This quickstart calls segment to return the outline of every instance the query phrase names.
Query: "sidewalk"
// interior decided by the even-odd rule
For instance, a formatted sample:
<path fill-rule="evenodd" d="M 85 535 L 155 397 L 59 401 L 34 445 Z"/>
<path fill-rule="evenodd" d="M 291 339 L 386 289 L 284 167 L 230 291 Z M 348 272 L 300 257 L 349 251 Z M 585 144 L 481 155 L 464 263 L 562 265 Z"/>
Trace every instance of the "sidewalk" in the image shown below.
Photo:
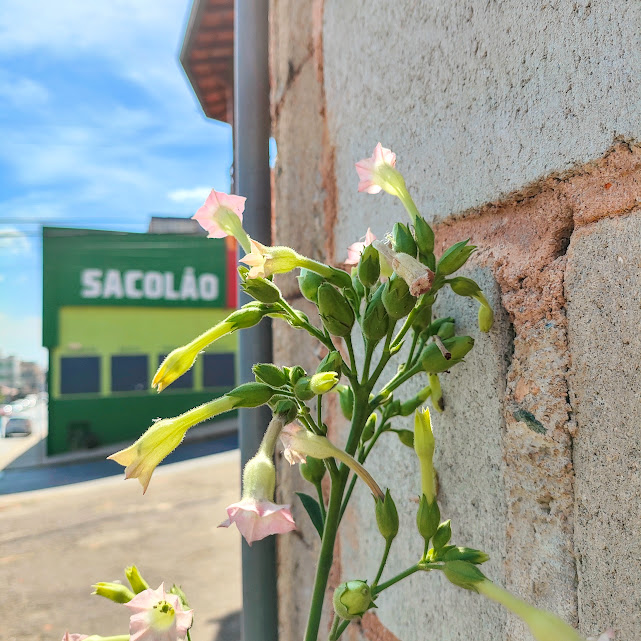
<path fill-rule="evenodd" d="M 192 641 L 238 641 L 241 600 L 240 536 L 234 528 L 218 530 L 217 525 L 226 517 L 225 506 L 239 499 L 240 462 L 238 450 L 169 465 L 157 469 L 145 496 L 137 480 L 124 481 L 122 475 L 69 486 L 0 497 L 0 584 L 8 588 L 2 599 L 2 638 L 7 641 L 59 641 L 65 631 L 107 635 L 127 633 L 128 617 L 126 608 L 91 594 L 91 584 L 98 581 L 125 580 L 122 571 L 126 565 L 135 563 L 154 588 L 163 580 L 168 587 L 174 582 L 181 584 L 195 611 Z"/>

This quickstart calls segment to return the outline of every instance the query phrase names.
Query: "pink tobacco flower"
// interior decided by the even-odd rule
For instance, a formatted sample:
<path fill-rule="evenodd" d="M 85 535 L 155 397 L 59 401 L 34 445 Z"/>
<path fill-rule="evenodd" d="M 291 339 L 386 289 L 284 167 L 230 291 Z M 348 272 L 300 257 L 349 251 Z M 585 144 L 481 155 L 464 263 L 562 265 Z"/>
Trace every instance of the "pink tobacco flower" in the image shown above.
<path fill-rule="evenodd" d="M 347 260 L 345 261 L 345 265 L 357 265 L 363 251 L 367 246 L 371 245 L 374 240 L 376 240 L 376 236 L 372 233 L 370 228 L 368 228 L 363 241 L 356 242 L 349 246 L 347 250 L 348 254 Z"/>
<path fill-rule="evenodd" d="M 250 244 L 251 250 L 239 261 L 251 266 L 247 276 L 249 279 L 258 278 L 265 278 L 275 274 L 286 273 L 300 266 L 301 257 L 292 248 L 281 246 L 268 247 L 250 238 Z"/>
<path fill-rule="evenodd" d="M 124 605 L 132 611 L 129 630 L 130 641 L 184 641 L 188 630 L 192 623 L 193 617 L 193 610 L 183 610 L 182 604 L 179 597 L 174 594 L 166 594 L 163 583 L 156 590 L 150 589 L 145 590 L 136 595 L 132 600 Z"/>
<path fill-rule="evenodd" d="M 355 164 L 359 179 L 358 191 L 373 194 L 379 193 L 385 187 L 384 182 L 384 178 L 381 174 L 381 170 L 386 167 L 394 168 L 396 161 L 396 154 L 389 149 L 383 148 L 380 141 L 376 146 L 372 157 L 361 160 Z"/>
<path fill-rule="evenodd" d="M 240 501 L 230 505 L 226 509 L 229 518 L 219 525 L 219 527 L 228 527 L 235 523 L 238 529 L 249 545 L 270 535 L 285 533 L 296 529 L 295 523 L 288 505 L 279 505 L 267 500 L 258 500 L 251 498 L 245 498 Z"/>
<path fill-rule="evenodd" d="M 246 251 L 250 251 L 249 244 L 249 238 L 242 227 L 243 214 L 246 198 L 212 190 L 203 206 L 199 208 L 193 217 L 208 233 L 208 238 L 221 238 L 232 235 Z"/>

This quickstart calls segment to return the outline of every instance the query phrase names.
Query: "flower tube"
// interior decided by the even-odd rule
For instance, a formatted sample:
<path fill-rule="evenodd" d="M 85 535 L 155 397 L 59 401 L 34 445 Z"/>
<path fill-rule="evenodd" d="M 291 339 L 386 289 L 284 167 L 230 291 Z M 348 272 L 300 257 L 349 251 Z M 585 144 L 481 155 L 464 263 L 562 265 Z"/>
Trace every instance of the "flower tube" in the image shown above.
<path fill-rule="evenodd" d="M 250 252 L 250 240 L 242 226 L 242 221 L 246 198 L 234 195 L 230 195 L 212 190 L 203 206 L 199 208 L 193 217 L 208 233 L 208 238 L 222 238 L 226 236 L 234 236 L 245 251 Z"/>

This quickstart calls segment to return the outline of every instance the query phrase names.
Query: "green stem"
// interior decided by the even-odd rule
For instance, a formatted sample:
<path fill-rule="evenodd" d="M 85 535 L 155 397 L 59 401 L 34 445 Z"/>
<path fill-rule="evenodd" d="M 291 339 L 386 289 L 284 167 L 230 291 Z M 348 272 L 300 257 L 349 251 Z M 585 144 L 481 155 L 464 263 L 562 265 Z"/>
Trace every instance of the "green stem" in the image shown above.
<path fill-rule="evenodd" d="M 352 494 L 356 484 L 358 477 L 354 474 L 351 479 L 350 484 L 343 500 L 339 517 L 339 521 L 341 520 L 347 507 Z"/>
<path fill-rule="evenodd" d="M 380 391 L 377 396 L 381 396 L 385 397 L 413 376 L 422 371 L 423 370 L 419 362 L 418 364 L 409 369 L 398 374 L 389 381 Z"/>
<path fill-rule="evenodd" d="M 366 349 L 364 365 L 363 370 L 362 380 L 367 381 L 369 375 L 369 371 L 372 357 L 374 350 L 375 345 L 371 342 L 369 340 L 365 340 Z"/>
<path fill-rule="evenodd" d="M 410 217 L 412 224 L 416 224 L 416 219 L 420 214 L 415 204 L 406 187 L 398 191 L 398 197 L 406 209 Z"/>
<path fill-rule="evenodd" d="M 351 336 L 348 335 L 344 337 L 344 339 L 347 347 L 350 360 L 350 368 L 353 375 L 357 375 L 357 372 L 355 356 L 351 339 Z"/>
<path fill-rule="evenodd" d="M 415 349 L 418 342 L 418 338 L 419 334 L 415 330 L 413 337 L 413 338 L 408 356 L 406 360 L 406 364 L 409 366 L 411 364 Z"/>
<path fill-rule="evenodd" d="M 322 487 L 320 482 L 314 484 L 315 485 L 317 492 L 319 504 L 321 510 L 321 514 L 323 519 L 323 525 L 326 519 L 326 510 L 323 493 L 322 491 Z"/>
<path fill-rule="evenodd" d="M 389 328 L 383 348 L 383 352 L 377 368 L 367 382 L 370 388 L 375 384 L 391 357 L 390 352 L 390 346 L 392 337 L 394 330 L 394 324 Z"/>
<path fill-rule="evenodd" d="M 282 298 L 278 302 L 278 304 L 287 315 L 291 318 L 293 326 L 303 329 L 322 343 L 331 351 L 335 350 L 335 347 L 329 336 L 308 322 L 303 320 L 297 315 L 295 310 Z"/>
<path fill-rule="evenodd" d="M 337 641 L 348 626 L 350 622 L 349 620 L 343 620 L 339 626 L 338 627 L 335 638 L 335 641 Z"/>
<path fill-rule="evenodd" d="M 391 538 L 386 540 L 385 549 L 379 567 L 376 577 L 370 588 L 374 591 L 381 577 L 385 566 L 387 561 L 392 542 Z"/>
<path fill-rule="evenodd" d="M 334 618 L 331 630 L 328 639 L 328 641 L 336 641 L 337 637 L 338 628 L 340 623 L 340 617 L 336 614 L 335 613 Z"/>
<path fill-rule="evenodd" d="M 422 569 L 418 563 L 395 576 L 391 579 L 384 583 L 379 585 L 374 589 L 372 591 L 372 595 L 375 596 L 379 594 L 386 589 L 397 583 L 403 579 Z"/>

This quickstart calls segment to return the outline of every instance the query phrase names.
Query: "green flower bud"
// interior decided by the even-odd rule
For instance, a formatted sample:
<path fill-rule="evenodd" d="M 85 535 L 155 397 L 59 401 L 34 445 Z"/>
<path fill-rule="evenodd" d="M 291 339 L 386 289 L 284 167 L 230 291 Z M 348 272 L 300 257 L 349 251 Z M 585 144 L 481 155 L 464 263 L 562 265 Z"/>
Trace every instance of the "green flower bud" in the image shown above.
<path fill-rule="evenodd" d="M 298 414 L 298 407 L 295 402 L 287 398 L 285 399 L 281 398 L 275 403 L 271 402 L 269 406 L 273 409 L 273 414 L 282 417 L 284 423 L 288 424 L 294 421 Z"/>
<path fill-rule="evenodd" d="M 401 404 L 400 413 L 403 416 L 408 416 L 415 412 L 431 395 L 431 386 L 426 386 L 415 396 Z"/>
<path fill-rule="evenodd" d="M 401 278 L 394 274 L 386 283 L 383 290 L 382 297 L 383 304 L 387 312 L 392 319 L 398 320 L 406 316 L 413 308 L 416 303 L 416 298 L 410 294 L 408 284 Z"/>
<path fill-rule="evenodd" d="M 311 377 L 307 376 L 302 376 L 304 377 L 299 378 L 294 386 L 294 392 L 297 398 L 303 401 L 311 400 L 316 394 L 311 387 Z"/>
<path fill-rule="evenodd" d="M 363 334 L 370 342 L 377 342 L 383 338 L 388 332 L 390 320 L 382 300 L 382 297 L 385 285 L 381 285 L 373 295 L 364 312 L 361 324 Z"/>
<path fill-rule="evenodd" d="M 315 373 L 310 379 L 310 387 L 312 392 L 316 395 L 321 395 L 330 391 L 338 383 L 339 377 L 337 373 L 333 371 L 328 372 Z"/>
<path fill-rule="evenodd" d="M 443 561 L 449 561 L 460 560 L 469 562 L 475 564 L 482 564 L 489 560 L 490 557 L 484 552 L 472 548 L 462 547 L 457 547 L 455 546 L 444 553 L 441 557 Z"/>
<path fill-rule="evenodd" d="M 333 602 L 335 613 L 342 618 L 346 620 L 352 620 L 361 617 L 368 609 L 374 605 L 371 596 L 371 591 L 366 582 L 358 580 L 354 580 L 341 584 L 335 589 L 333 597 Z"/>
<path fill-rule="evenodd" d="M 449 519 L 440 524 L 436 532 L 433 537 L 433 543 L 435 550 L 442 549 L 448 543 L 451 538 L 451 524 Z"/>
<path fill-rule="evenodd" d="M 310 456 L 306 456 L 306 460 L 304 463 L 300 463 L 299 467 L 301 475 L 304 479 L 313 484 L 317 484 L 321 482 L 326 472 L 326 468 L 322 460 Z"/>
<path fill-rule="evenodd" d="M 350 288 L 352 285 L 351 275 L 344 271 L 343 270 L 330 267 L 331 275 L 327 277 L 327 281 L 332 284 L 340 288 Z"/>
<path fill-rule="evenodd" d="M 437 374 L 430 373 L 428 376 L 428 380 L 430 385 L 431 391 L 431 395 L 433 407 L 439 412 L 444 412 L 444 404 L 440 381 Z"/>
<path fill-rule="evenodd" d="M 436 319 L 429 325 L 425 331 L 425 337 L 428 338 L 433 335 L 437 334 L 441 326 L 446 323 L 454 323 L 455 319 L 452 317 L 442 317 L 437 319 Z"/>
<path fill-rule="evenodd" d="M 422 304 L 418 309 L 417 313 L 412 324 L 412 328 L 414 331 L 419 333 L 426 329 L 430 325 L 432 318 L 432 304 Z"/>
<path fill-rule="evenodd" d="M 395 504 L 388 489 L 387 489 L 384 499 L 376 499 L 375 511 L 376 519 L 379 530 L 384 539 L 389 543 L 396 537 L 399 529 L 399 518 Z"/>
<path fill-rule="evenodd" d="M 352 282 L 352 286 L 354 290 L 359 301 L 365 296 L 365 290 L 358 276 L 358 266 L 353 266 L 351 272 Z"/>
<path fill-rule="evenodd" d="M 117 603 L 123 604 L 132 600 L 135 595 L 130 589 L 121 583 L 111 582 L 100 582 L 93 585 L 94 590 L 93 594 L 104 597 Z"/>
<path fill-rule="evenodd" d="M 411 430 L 401 429 L 395 431 L 401 443 L 410 448 L 414 449 L 414 434 Z"/>
<path fill-rule="evenodd" d="M 492 309 L 489 305 L 485 305 L 481 304 L 478 311 L 478 323 L 480 331 L 485 333 L 489 332 L 493 325 L 494 319 L 494 314 Z"/>
<path fill-rule="evenodd" d="M 417 254 L 417 246 L 407 226 L 401 223 L 395 223 L 392 232 L 392 246 L 394 251 L 407 254 L 415 258 Z"/>
<path fill-rule="evenodd" d="M 414 223 L 414 232 L 417 246 L 420 253 L 426 255 L 433 254 L 435 237 L 431 226 L 420 216 L 417 217 Z"/>
<path fill-rule="evenodd" d="M 264 404 L 268 402 L 274 394 L 274 390 L 268 385 L 261 383 L 246 383 L 237 387 L 233 390 L 227 393 L 226 396 L 232 398 L 235 402 L 232 408 L 240 408 L 238 407 L 249 408 L 256 407 Z"/>
<path fill-rule="evenodd" d="M 318 290 L 318 307 L 320 316 L 323 324 L 330 334 L 337 336 L 344 337 L 349 335 L 355 320 L 354 311 L 345 298 L 337 289 L 328 283 L 323 283 Z"/>
<path fill-rule="evenodd" d="M 300 275 L 296 278 L 298 278 L 299 287 L 302 294 L 306 299 L 316 304 L 317 302 L 317 296 L 318 288 L 325 282 L 325 278 L 309 270 L 303 268 L 300 271 Z"/>
<path fill-rule="evenodd" d="M 477 585 L 487 579 L 483 574 L 474 564 L 461 560 L 453 560 L 444 564 L 443 571 L 447 579 L 453 584 L 461 588 L 477 592 Z"/>
<path fill-rule="evenodd" d="M 367 287 L 371 287 L 377 283 L 380 275 L 380 265 L 378 252 L 372 245 L 368 245 L 364 250 L 358 265 L 358 277 L 361 283 Z"/>
<path fill-rule="evenodd" d="M 352 419 L 354 402 L 354 396 L 351 387 L 343 385 L 338 385 L 335 389 L 338 391 L 341 410 L 346 419 L 350 420 Z"/>
<path fill-rule="evenodd" d="M 445 251 L 439 260 L 437 266 L 437 275 L 446 276 L 453 273 L 463 266 L 470 256 L 476 250 L 476 246 L 467 245 L 469 238 L 452 246 Z"/>
<path fill-rule="evenodd" d="M 468 336 L 457 336 L 446 340 L 442 342 L 452 356 L 450 360 L 446 360 L 435 343 L 431 343 L 426 346 L 423 351 L 420 358 L 423 369 L 429 373 L 439 373 L 447 371 L 454 365 L 462 361 L 464 357 L 472 348 L 474 344 L 474 339 Z"/>
<path fill-rule="evenodd" d="M 339 351 L 333 350 L 327 354 L 319 364 L 316 370 L 317 373 L 328 372 L 335 372 L 340 375 L 343 361 Z"/>
<path fill-rule="evenodd" d="M 274 303 L 281 299 L 282 295 L 278 287 L 270 280 L 262 278 L 257 278 L 253 279 L 247 279 L 241 285 L 243 290 L 257 301 L 268 304 Z"/>
<path fill-rule="evenodd" d="M 482 292 L 481 289 L 476 282 L 469 278 L 460 276 L 447 281 L 453 292 L 460 296 L 473 297 Z"/>
<path fill-rule="evenodd" d="M 285 371 L 288 372 L 291 385 L 295 385 L 298 380 L 306 374 L 305 370 L 299 366 L 295 366 L 292 368 L 284 368 Z"/>
<path fill-rule="evenodd" d="M 149 585 L 144 579 L 141 575 L 137 567 L 134 565 L 126 567 L 124 571 L 126 577 L 134 592 L 137 594 L 147 589 L 149 589 Z"/>
<path fill-rule="evenodd" d="M 270 363 L 258 363 L 253 366 L 252 370 L 257 379 L 273 387 L 280 387 L 289 384 L 289 377 L 283 370 Z"/>
<path fill-rule="evenodd" d="M 374 434 L 376 426 L 377 417 L 376 413 L 372 413 L 369 417 L 365 425 L 361 434 L 361 443 L 365 443 L 371 439 Z"/>
<path fill-rule="evenodd" d="M 433 253 L 426 254 L 419 252 L 418 258 L 421 263 L 428 267 L 431 271 L 436 271 L 436 261 L 435 257 Z"/>
<path fill-rule="evenodd" d="M 445 319 L 445 322 L 441 323 L 436 334 L 443 340 L 451 338 L 455 336 L 455 326 L 454 322 L 451 322 Z"/>
<path fill-rule="evenodd" d="M 255 326 L 270 310 L 270 308 L 251 303 L 233 312 L 227 317 L 226 322 L 232 323 L 232 331 L 243 329 Z"/>
<path fill-rule="evenodd" d="M 182 604 L 185 609 L 189 609 L 189 604 L 185 594 L 181 587 L 175 584 L 173 584 L 169 592 L 174 595 L 178 596 Z"/>
<path fill-rule="evenodd" d="M 438 504 L 436 500 L 429 502 L 426 496 L 422 494 L 420 500 L 416 519 L 418 532 L 428 545 L 429 541 L 436 533 L 439 525 L 440 517 L 440 512 Z"/>

